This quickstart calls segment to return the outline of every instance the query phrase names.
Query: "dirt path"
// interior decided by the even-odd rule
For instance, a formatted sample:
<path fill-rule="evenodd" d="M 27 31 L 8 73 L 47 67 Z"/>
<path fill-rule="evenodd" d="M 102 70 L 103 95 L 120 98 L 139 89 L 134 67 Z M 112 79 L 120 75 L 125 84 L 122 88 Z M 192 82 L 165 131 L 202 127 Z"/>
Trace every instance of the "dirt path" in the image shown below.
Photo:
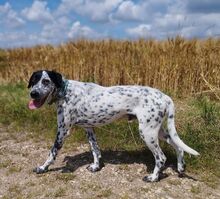
<path fill-rule="evenodd" d="M 104 198 L 127 199 L 147 199 L 154 198 L 163 199 L 182 198 L 186 199 L 195 198 L 211 198 L 220 198 L 220 191 L 219 187 L 214 189 L 208 186 L 200 180 L 200 176 L 196 176 L 192 174 L 187 174 L 191 177 L 185 178 L 178 178 L 177 174 L 169 167 L 164 172 L 169 176 L 156 183 L 146 183 L 142 181 L 142 177 L 147 174 L 145 165 L 143 161 L 139 161 L 138 153 L 127 153 L 123 151 L 114 152 L 110 151 L 103 151 L 105 166 L 101 171 L 94 174 L 89 172 L 86 168 L 91 160 L 91 156 L 88 145 L 74 146 L 70 149 L 63 149 L 59 155 L 55 164 L 51 167 L 49 172 L 44 174 L 38 175 L 32 172 L 32 169 L 44 161 L 48 154 L 48 145 L 45 141 L 35 142 L 27 138 L 27 133 L 22 132 L 14 133 L 9 136 L 9 133 L 0 128 L 0 198 L 29 198 L 66 198 L 87 199 Z M 147 162 L 148 165 L 153 163 Z"/>

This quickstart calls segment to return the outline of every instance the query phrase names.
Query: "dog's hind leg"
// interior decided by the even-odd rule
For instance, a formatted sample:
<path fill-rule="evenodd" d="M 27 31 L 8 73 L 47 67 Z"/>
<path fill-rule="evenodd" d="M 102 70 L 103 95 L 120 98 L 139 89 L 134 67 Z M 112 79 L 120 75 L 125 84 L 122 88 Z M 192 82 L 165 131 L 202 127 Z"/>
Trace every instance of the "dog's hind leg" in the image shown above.
<path fill-rule="evenodd" d="M 153 173 L 148 176 L 144 177 L 143 180 L 149 182 L 153 182 L 158 181 L 160 172 L 164 165 L 166 160 L 166 158 L 159 145 L 158 138 L 158 134 L 160 126 L 159 125 L 155 126 L 152 126 L 151 124 L 149 125 L 139 125 L 139 129 L 141 136 L 145 142 L 148 147 L 151 151 L 152 152 L 155 159 L 155 165 Z"/>
<path fill-rule="evenodd" d="M 92 172 L 95 172 L 101 170 L 101 169 L 104 165 L 101 158 L 101 153 L 97 143 L 96 138 L 94 131 L 94 129 L 92 128 L 87 128 L 85 129 L 86 131 L 87 137 L 91 147 L 92 155 L 93 153 L 94 162 L 87 167 L 88 170 Z"/>
<path fill-rule="evenodd" d="M 65 138 L 69 133 L 69 129 L 59 127 L 57 133 L 56 138 L 53 146 L 50 151 L 49 155 L 47 159 L 43 165 L 35 168 L 33 171 L 39 174 L 39 173 L 43 173 L 48 171 L 48 168 L 55 160 L 59 150 L 61 149 Z"/>
<path fill-rule="evenodd" d="M 169 144 L 176 150 L 177 158 L 177 169 L 180 174 L 182 174 L 183 173 L 185 169 L 184 152 L 184 151 L 177 146 L 172 140 L 170 136 L 167 131 L 168 130 L 166 130 L 162 127 L 161 126 L 159 133 L 159 138 L 164 141 L 165 141 Z"/>

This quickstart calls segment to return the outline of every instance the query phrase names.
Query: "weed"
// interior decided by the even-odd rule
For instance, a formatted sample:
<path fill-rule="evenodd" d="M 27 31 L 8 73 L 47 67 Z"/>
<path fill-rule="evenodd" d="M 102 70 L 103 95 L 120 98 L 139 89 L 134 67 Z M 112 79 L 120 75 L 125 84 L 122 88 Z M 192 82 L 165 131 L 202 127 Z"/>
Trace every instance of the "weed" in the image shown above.
<path fill-rule="evenodd" d="M 111 196 L 112 194 L 112 190 L 110 189 L 104 189 L 100 191 L 96 196 L 98 198 L 107 198 Z"/>
<path fill-rule="evenodd" d="M 54 197 L 61 197 L 65 196 L 66 192 L 66 189 L 61 187 L 57 189 L 54 194 Z"/>
<path fill-rule="evenodd" d="M 129 168 L 127 164 L 123 164 L 119 165 L 118 169 L 121 170 L 125 171 L 123 170 L 129 170 Z"/>
<path fill-rule="evenodd" d="M 176 180 L 168 180 L 167 182 L 171 185 L 176 185 L 174 186 L 178 185 L 181 185 L 181 182 L 180 181 L 175 179 Z"/>
<path fill-rule="evenodd" d="M 9 168 L 7 172 L 7 174 L 17 173 L 21 171 L 23 169 L 21 167 L 17 166 L 13 166 L 9 167 Z"/>
<path fill-rule="evenodd" d="M 22 193 L 20 192 L 22 192 L 22 188 L 18 185 L 16 184 L 11 185 L 8 189 L 8 194 L 3 197 L 8 198 L 13 198 L 20 199 L 24 198 Z"/>
<path fill-rule="evenodd" d="M 7 168 L 11 165 L 12 161 L 13 160 L 8 159 L 4 161 L 1 160 L 0 165 L 0 169 L 5 168 Z"/>
<path fill-rule="evenodd" d="M 140 190 L 145 193 L 148 193 L 150 190 L 150 188 L 148 187 L 141 187 Z"/>
<path fill-rule="evenodd" d="M 100 185 L 92 183 L 92 184 L 85 182 L 83 184 L 82 182 L 80 188 L 83 193 L 90 191 L 97 192 L 103 188 L 100 186 Z"/>
<path fill-rule="evenodd" d="M 192 185 L 191 188 L 191 192 L 194 194 L 199 194 L 201 192 L 201 188 L 198 186 Z"/>
<path fill-rule="evenodd" d="M 128 194 L 124 194 L 124 195 L 119 198 L 121 199 L 131 199 L 131 198 Z"/>
<path fill-rule="evenodd" d="M 56 177 L 57 180 L 60 180 L 66 182 L 73 180 L 74 180 L 76 176 L 74 174 L 70 173 L 61 173 L 62 174 L 58 174 Z"/>
<path fill-rule="evenodd" d="M 212 188 L 215 189 L 218 187 L 219 183 L 218 175 L 217 177 L 215 174 L 209 173 L 210 174 L 203 173 L 201 176 L 201 180 L 207 185 Z"/>

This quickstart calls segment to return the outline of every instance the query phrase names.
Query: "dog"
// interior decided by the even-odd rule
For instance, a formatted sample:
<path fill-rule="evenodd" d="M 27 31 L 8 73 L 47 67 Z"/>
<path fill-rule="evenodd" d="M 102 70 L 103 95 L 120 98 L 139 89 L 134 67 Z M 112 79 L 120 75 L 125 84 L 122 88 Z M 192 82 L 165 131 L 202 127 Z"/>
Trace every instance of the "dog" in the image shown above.
<path fill-rule="evenodd" d="M 105 125 L 125 116 L 131 119 L 135 117 L 138 121 L 139 125 L 139 131 L 140 135 L 154 156 L 155 162 L 155 166 L 152 174 L 144 177 L 143 180 L 147 182 L 153 182 L 158 181 L 161 171 L 165 164 L 166 158 L 159 145 L 159 139 L 164 140 L 176 150 L 177 158 L 177 169 L 180 174 L 183 174 L 185 166 L 184 157 L 184 151 L 195 156 L 199 155 L 199 153 L 185 144 L 179 137 L 176 131 L 174 119 L 174 104 L 171 98 L 160 91 L 154 88 L 143 86 L 118 86 L 104 87 L 94 83 L 81 82 L 72 80 L 67 80 L 59 72 L 45 70 L 41 70 L 33 73 L 30 78 L 28 86 L 31 98 L 28 106 L 31 110 L 39 108 L 45 103 L 50 104 L 55 103 L 57 108 L 57 125 L 58 125 L 56 138 L 53 146 L 50 151 L 49 156 L 43 165 L 35 168 L 34 170 L 37 174 L 47 172 L 48 168 L 55 160 L 59 150 L 61 149 L 65 139 L 73 125 L 79 126 L 85 129 L 94 159 L 94 162 L 87 167 L 89 171 L 94 172 L 99 171 L 104 165 L 101 158 L 101 153 L 95 137 L 94 127 Z M 166 128 L 162 124 L 167 124 Z"/>

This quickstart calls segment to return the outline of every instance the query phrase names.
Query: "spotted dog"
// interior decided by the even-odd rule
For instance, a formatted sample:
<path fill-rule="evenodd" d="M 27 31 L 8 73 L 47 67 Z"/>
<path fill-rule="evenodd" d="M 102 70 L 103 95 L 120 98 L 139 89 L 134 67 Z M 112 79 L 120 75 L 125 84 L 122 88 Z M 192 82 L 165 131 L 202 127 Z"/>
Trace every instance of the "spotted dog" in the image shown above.
<path fill-rule="evenodd" d="M 47 171 L 49 166 L 53 163 L 59 150 L 61 149 L 65 139 L 73 125 L 79 126 L 85 129 L 91 148 L 94 159 L 93 163 L 86 168 L 92 172 L 98 171 L 103 167 L 100 150 L 97 144 L 94 132 L 94 127 L 105 125 L 125 116 L 129 118 L 137 118 L 139 125 L 139 134 L 153 154 L 155 161 L 155 167 L 152 174 L 143 178 L 144 181 L 151 182 L 158 181 L 161 170 L 165 163 L 166 158 L 159 145 L 158 138 L 167 142 L 176 149 L 177 157 L 177 168 L 179 173 L 183 173 L 185 164 L 183 159 L 184 151 L 193 155 L 198 155 L 200 154 L 182 142 L 176 131 L 174 120 L 174 104 L 171 98 L 160 91 L 151 87 L 137 86 L 117 86 L 105 87 L 92 83 L 87 83 L 65 79 L 62 75 L 54 71 L 41 70 L 33 73 L 29 81 L 30 94 L 31 98 L 29 105 L 29 109 L 34 109 L 39 108 L 46 103 L 50 104 L 55 103 L 57 108 L 57 124 L 58 126 L 56 138 L 53 146 L 50 151 L 49 156 L 43 165 L 34 169 L 34 172 L 39 174 Z M 161 124 L 166 120 L 167 127 Z"/>

